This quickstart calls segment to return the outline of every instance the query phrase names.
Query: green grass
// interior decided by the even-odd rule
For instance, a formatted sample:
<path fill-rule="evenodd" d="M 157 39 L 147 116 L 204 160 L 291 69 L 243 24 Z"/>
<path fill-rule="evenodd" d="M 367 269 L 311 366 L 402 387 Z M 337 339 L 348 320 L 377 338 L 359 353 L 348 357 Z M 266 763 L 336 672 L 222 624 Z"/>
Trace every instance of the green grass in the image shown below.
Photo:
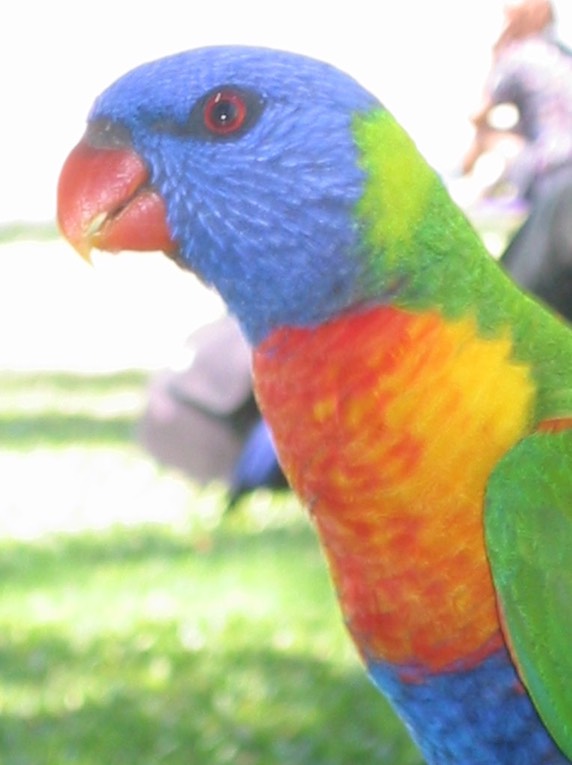
<path fill-rule="evenodd" d="M 15 449 L 28 449 L 43 446 L 51 448 L 82 445 L 100 448 L 105 445 L 128 444 L 132 439 L 135 415 L 143 405 L 142 392 L 146 378 L 145 372 L 131 371 L 109 375 L 87 376 L 61 372 L 47 373 L 2 373 L 1 389 L 4 404 L 0 404 L 0 448 Z"/>
<path fill-rule="evenodd" d="M 26 221 L 17 221 L 10 223 L 0 224 L 0 244 L 18 241 L 35 241 L 42 242 L 55 240 L 59 236 L 55 222 L 50 221 L 33 223 Z"/>
<path fill-rule="evenodd" d="M 143 402 L 144 375 L 137 372 L 95 377 L 54 374 L 0 374 L 0 513 L 5 534 L 0 546 L 0 761 L 5 765 L 225 764 L 246 765 L 357 765 L 361 764 L 419 765 L 420 759 L 387 704 L 368 682 L 342 626 L 315 536 L 292 498 L 257 494 L 230 517 L 222 518 L 224 494 L 218 488 L 202 490 L 157 467 L 132 443 L 136 421 Z"/>

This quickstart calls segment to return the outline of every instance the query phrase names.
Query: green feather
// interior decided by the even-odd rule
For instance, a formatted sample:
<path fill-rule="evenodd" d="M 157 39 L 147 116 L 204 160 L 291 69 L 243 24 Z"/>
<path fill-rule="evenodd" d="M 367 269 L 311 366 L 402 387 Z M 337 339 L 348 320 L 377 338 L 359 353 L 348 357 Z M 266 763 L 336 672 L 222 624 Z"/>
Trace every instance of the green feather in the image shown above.
<path fill-rule="evenodd" d="M 490 256 L 472 225 L 451 198 L 440 178 L 428 165 L 406 132 L 387 111 L 380 108 L 354 118 L 353 132 L 366 178 L 365 189 L 356 209 L 356 216 L 362 231 L 367 269 L 374 293 L 389 293 L 395 305 L 413 311 L 436 310 L 451 321 L 471 314 L 483 337 L 497 338 L 508 334 L 512 339 L 515 361 L 529 367 L 537 389 L 536 405 L 533 421 L 572 414 L 572 334 L 569 328 L 516 286 Z"/>
<path fill-rule="evenodd" d="M 572 758 L 572 429 L 561 432 L 533 432 L 543 420 L 572 417 L 572 334 L 570 328 L 514 285 L 488 254 L 475 230 L 451 199 L 437 174 L 429 168 L 409 137 L 388 112 L 380 109 L 354 119 L 354 135 L 366 176 L 365 192 L 356 209 L 372 280 L 390 293 L 393 304 L 411 311 L 436 311 L 451 321 L 470 315 L 483 338 L 510 337 L 513 362 L 524 366 L 535 390 L 528 435 L 509 452 L 494 470 L 488 489 L 485 516 L 487 546 L 508 634 L 521 675 L 539 711 L 560 747 Z"/>
<path fill-rule="evenodd" d="M 560 432 L 539 432 L 531 435 L 513 448 L 497 466 L 489 483 L 485 516 L 487 547 L 501 608 L 508 630 L 509 640 L 520 672 L 542 718 L 563 751 L 572 759 L 572 543 L 572 429 Z"/>

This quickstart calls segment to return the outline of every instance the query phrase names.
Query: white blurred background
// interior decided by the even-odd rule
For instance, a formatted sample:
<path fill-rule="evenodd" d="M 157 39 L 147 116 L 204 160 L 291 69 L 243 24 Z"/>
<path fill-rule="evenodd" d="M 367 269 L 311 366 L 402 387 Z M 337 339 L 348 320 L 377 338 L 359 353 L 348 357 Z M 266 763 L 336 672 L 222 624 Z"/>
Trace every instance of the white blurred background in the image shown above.
<path fill-rule="evenodd" d="M 147 60 L 188 48 L 213 44 L 241 43 L 289 49 L 327 60 L 352 74 L 380 98 L 406 126 L 430 161 L 446 176 L 452 174 L 472 134 L 468 117 L 475 108 L 488 67 L 490 46 L 500 27 L 502 0 L 404 0 L 373 3 L 360 0 L 339 3 L 305 0 L 271 3 L 260 0 L 219 0 L 215 2 L 84 0 L 21 0 L 17 3 L 4 3 L 0 12 L 0 69 L 2 73 L 0 147 L 0 228 L 15 221 L 53 222 L 58 173 L 66 155 L 83 131 L 84 121 L 94 97 L 123 72 Z M 96 270 L 87 269 L 62 242 L 24 242 L 0 246 L 0 367 L 104 369 L 135 366 L 156 367 L 169 362 L 192 327 L 219 312 L 218 304 L 161 258 L 99 258 Z M 556 0 L 563 39 L 572 39 L 572 1 Z"/>

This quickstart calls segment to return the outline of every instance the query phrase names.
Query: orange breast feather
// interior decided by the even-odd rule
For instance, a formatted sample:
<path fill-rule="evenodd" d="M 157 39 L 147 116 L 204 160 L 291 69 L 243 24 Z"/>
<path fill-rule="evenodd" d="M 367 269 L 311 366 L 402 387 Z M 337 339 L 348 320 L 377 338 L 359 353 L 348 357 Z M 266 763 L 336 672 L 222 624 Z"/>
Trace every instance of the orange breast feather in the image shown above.
<path fill-rule="evenodd" d="M 535 389 L 526 366 L 512 361 L 509 333 L 490 340 L 480 337 L 472 318 L 448 322 L 435 313 L 412 314 L 385 306 L 338 319 L 315 330 L 287 329 L 276 332 L 255 351 L 254 365 L 257 394 L 275 437 L 281 460 L 291 483 L 313 515 L 327 555 L 347 624 L 360 650 L 368 657 L 439 670 L 456 663 L 469 664 L 496 647 L 501 639 L 493 589 L 484 548 L 482 513 L 486 482 L 498 459 L 529 427 Z"/>

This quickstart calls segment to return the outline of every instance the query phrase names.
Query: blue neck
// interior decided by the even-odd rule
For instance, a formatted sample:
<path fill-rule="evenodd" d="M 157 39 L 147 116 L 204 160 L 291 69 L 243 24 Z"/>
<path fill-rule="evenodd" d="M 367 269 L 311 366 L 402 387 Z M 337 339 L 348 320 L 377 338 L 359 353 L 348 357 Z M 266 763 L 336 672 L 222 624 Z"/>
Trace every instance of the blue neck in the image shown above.
<path fill-rule="evenodd" d="M 374 683 L 388 697 L 410 729 L 428 765 L 549 765 L 570 765 L 570 761 L 559 750 L 547 732 L 522 686 L 506 651 L 500 650 L 472 669 L 429 676 L 421 682 L 406 682 L 400 675 L 399 670 L 387 664 L 372 662 L 368 668 Z"/>

